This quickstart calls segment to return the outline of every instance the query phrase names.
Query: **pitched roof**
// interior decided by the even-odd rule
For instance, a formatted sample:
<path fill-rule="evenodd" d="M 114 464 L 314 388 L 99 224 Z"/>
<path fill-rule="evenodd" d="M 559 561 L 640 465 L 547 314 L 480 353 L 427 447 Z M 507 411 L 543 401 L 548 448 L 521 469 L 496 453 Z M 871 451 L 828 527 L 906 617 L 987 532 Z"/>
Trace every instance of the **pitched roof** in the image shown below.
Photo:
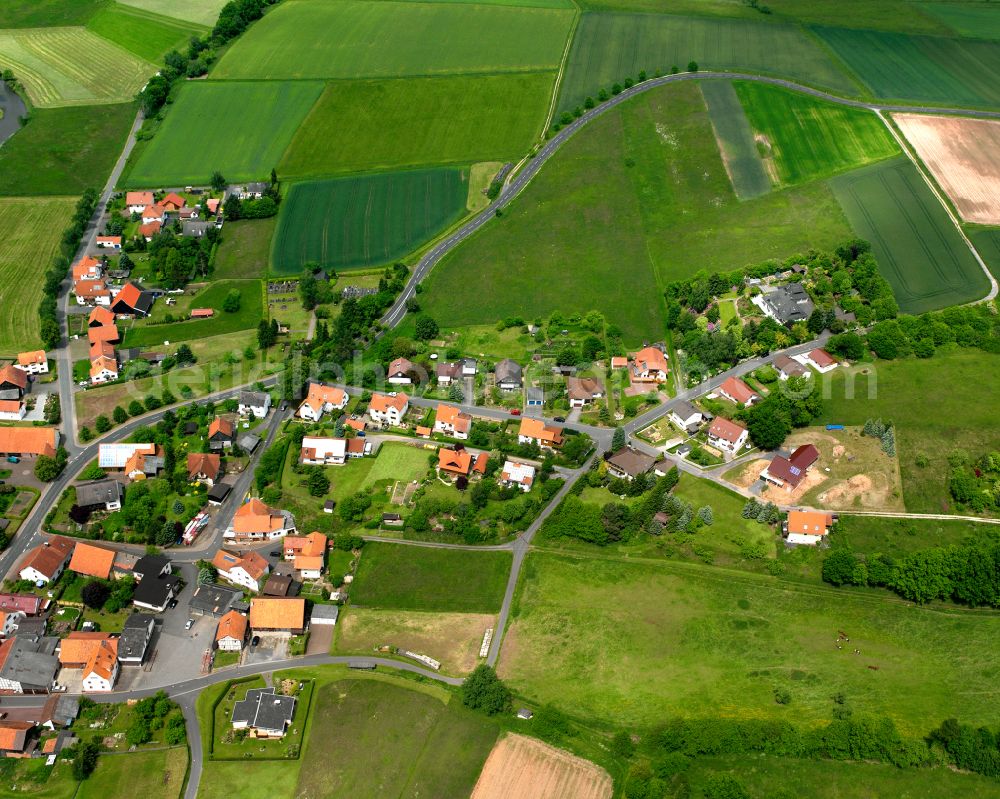
<path fill-rule="evenodd" d="M 26 388 L 28 384 L 28 376 L 25 371 L 16 368 L 12 365 L 8 365 L 0 369 L 0 385 L 7 383 L 11 383 L 22 389 Z"/>
<path fill-rule="evenodd" d="M 597 395 L 603 395 L 605 392 L 605 387 L 603 382 L 595 378 L 585 378 L 569 377 L 567 380 L 567 391 L 570 399 L 589 400 L 593 398 Z"/>
<path fill-rule="evenodd" d="M 112 322 L 95 327 L 88 328 L 88 338 L 91 344 L 103 342 L 117 342 L 120 338 L 120 334 L 116 326 Z"/>
<path fill-rule="evenodd" d="M 208 429 L 208 437 L 211 438 L 219 433 L 231 439 L 234 434 L 234 427 L 232 422 L 221 417 L 216 416 L 211 423 Z"/>
<path fill-rule="evenodd" d="M 293 630 L 302 629 L 305 624 L 305 600 L 301 598 L 277 598 L 263 597 L 252 599 L 249 618 L 250 626 L 255 629 L 266 629 Z"/>
<path fill-rule="evenodd" d="M 73 293 L 79 297 L 88 298 L 94 298 L 102 296 L 108 296 L 110 293 L 104 280 L 98 279 L 81 279 L 74 282 Z"/>
<path fill-rule="evenodd" d="M 160 201 L 160 205 L 165 206 L 169 204 L 173 205 L 177 208 L 183 208 L 186 204 L 186 200 L 177 193 L 171 192 Z"/>
<path fill-rule="evenodd" d="M 103 243 L 106 244 L 116 244 L 121 245 L 122 241 L 122 236 L 96 236 L 96 243 L 99 245 Z"/>
<path fill-rule="evenodd" d="M 285 552 L 298 556 L 319 556 L 324 555 L 328 546 L 328 538 L 324 534 L 315 531 L 305 536 L 286 536 L 284 540 L 283 545 Z"/>
<path fill-rule="evenodd" d="M 513 482 L 530 486 L 534 479 L 535 471 L 535 467 L 516 461 L 506 460 L 502 468 L 501 479 L 506 482 Z"/>
<path fill-rule="evenodd" d="M 189 479 L 194 479 L 201 475 L 205 475 L 205 477 L 214 481 L 219 475 L 221 468 L 221 456 L 217 454 L 203 453 L 189 453 L 187 456 L 187 466 Z"/>
<path fill-rule="evenodd" d="M 654 457 L 638 451 L 629 446 L 625 446 L 617 451 L 608 459 L 608 463 L 613 465 L 623 472 L 633 477 L 646 473 L 651 469 L 655 461 Z"/>
<path fill-rule="evenodd" d="M 0 412 L 9 413 L 20 413 L 22 405 L 21 401 L 17 400 L 0 400 Z"/>
<path fill-rule="evenodd" d="M 833 523 L 833 514 L 815 511 L 791 510 L 788 515 L 787 528 L 789 533 L 816 535 L 823 535 L 827 533 L 829 528 Z"/>
<path fill-rule="evenodd" d="M 212 565 L 220 571 L 229 571 L 240 566 L 252 579 L 258 579 L 268 572 L 269 566 L 267 561 L 257 553 L 252 551 L 243 554 L 235 553 L 220 548 L 213 558 Z"/>
<path fill-rule="evenodd" d="M 115 559 L 115 551 L 81 541 L 76 544 L 69 566 L 70 570 L 80 574 L 105 579 L 109 578 Z"/>
<path fill-rule="evenodd" d="M 146 206 L 141 213 L 142 213 L 143 218 L 159 218 L 164 216 L 166 210 L 162 205 L 154 203 Z"/>
<path fill-rule="evenodd" d="M 130 191 L 126 193 L 126 206 L 151 205 L 154 200 L 154 195 L 152 191 Z"/>
<path fill-rule="evenodd" d="M 486 466 L 490 457 L 488 453 L 480 453 L 475 459 L 472 467 L 473 471 L 479 474 L 485 474 L 486 470 Z"/>
<path fill-rule="evenodd" d="M 835 364 L 838 362 L 827 352 L 823 348 L 818 348 L 811 351 L 808 356 L 810 360 L 820 368 L 824 368 Z"/>
<path fill-rule="evenodd" d="M 83 668 L 83 675 L 86 677 L 93 674 L 109 681 L 113 678 L 116 665 L 118 648 L 118 639 L 108 639 L 100 642 L 93 652 Z"/>
<path fill-rule="evenodd" d="M 612 356 L 610 360 L 610 364 L 612 369 L 626 368 L 628 361 L 627 357 L 621 356 Z"/>
<path fill-rule="evenodd" d="M 743 381 L 735 377 L 728 377 L 721 385 L 719 390 L 731 397 L 737 402 L 741 404 L 745 404 L 751 400 L 760 396 L 754 391 Z"/>
<path fill-rule="evenodd" d="M 0 427 L 0 453 L 39 455 L 44 454 L 55 457 L 57 442 L 57 432 L 55 428 L 49 427 Z"/>
<path fill-rule="evenodd" d="M 783 354 L 778 354 L 773 361 L 773 365 L 780 373 L 792 376 L 801 376 L 808 373 L 808 369 L 798 362 Z"/>
<path fill-rule="evenodd" d="M 46 364 L 47 362 L 46 354 L 44 350 L 37 350 L 33 351 L 30 351 L 18 353 L 17 359 L 19 364 L 23 366 L 28 366 L 34 364 Z"/>
<path fill-rule="evenodd" d="M 101 643 L 111 639 L 111 634 L 104 632 L 95 632 L 73 631 L 60 642 L 59 661 L 62 665 L 71 664 L 86 664 L 90 659 Z"/>
<path fill-rule="evenodd" d="M 495 378 L 498 383 L 512 381 L 520 382 L 522 378 L 522 368 L 517 362 L 508 358 L 498 362 L 495 367 Z"/>
<path fill-rule="evenodd" d="M 86 255 L 78 261 L 72 267 L 72 277 L 75 281 L 87 278 L 92 274 L 96 267 L 99 271 L 102 267 L 102 263 L 99 259 Z"/>
<path fill-rule="evenodd" d="M 113 358 L 115 355 L 115 349 L 113 345 L 106 341 L 96 341 L 90 345 L 90 359 L 92 361 L 99 357 Z"/>
<path fill-rule="evenodd" d="M 142 292 L 140 288 L 130 281 L 124 285 L 115 298 L 115 303 L 121 302 L 132 308 L 137 308 Z"/>
<path fill-rule="evenodd" d="M 95 306 L 90 313 L 88 321 L 88 325 L 113 325 L 115 320 L 115 315 L 109 308 L 102 306 Z"/>
<path fill-rule="evenodd" d="M 820 454 L 817 448 L 812 444 L 805 444 L 798 447 L 791 455 L 790 462 L 799 468 L 806 469 L 812 466 L 819 458 Z"/>
<path fill-rule="evenodd" d="M 635 354 L 634 359 L 635 364 L 641 370 L 669 372 L 669 365 L 666 357 L 662 351 L 655 347 L 650 346 L 642 349 Z"/>
<path fill-rule="evenodd" d="M 234 610 L 230 610 L 221 617 L 218 624 L 215 640 L 220 641 L 226 638 L 231 638 L 241 641 L 245 640 L 248 627 L 248 621 L 246 617 Z"/>
<path fill-rule="evenodd" d="M 107 503 L 121 500 L 123 494 L 122 485 L 118 480 L 108 478 L 79 484 L 75 488 L 76 492 L 77 504 L 84 507 Z"/>
<path fill-rule="evenodd" d="M 23 612 L 29 615 L 34 615 L 38 613 L 41 606 L 42 598 L 36 595 L 26 594 L 0 593 L 0 609 L 4 612 Z"/>
<path fill-rule="evenodd" d="M 519 435 L 532 438 L 549 443 L 558 444 L 562 442 L 562 428 L 551 425 L 546 425 L 543 420 L 531 418 L 522 418 L 519 430 Z"/>
<path fill-rule="evenodd" d="M 408 397 L 403 393 L 398 393 L 394 396 L 377 393 L 373 394 L 369 404 L 369 410 L 377 412 L 384 413 L 391 407 L 397 409 L 400 413 L 405 409 L 408 404 Z"/>
<path fill-rule="evenodd" d="M 461 475 L 467 475 L 471 468 L 473 460 L 472 454 L 465 450 L 456 450 L 442 447 L 438 451 L 439 461 L 437 467 L 449 472 Z"/>
<path fill-rule="evenodd" d="M 31 730 L 35 725 L 29 721 L 4 721 L 0 723 L 0 750 L 18 752 L 22 751 L 26 745 L 27 732 Z"/>
<path fill-rule="evenodd" d="M 276 514 L 272 509 L 259 499 L 253 498 L 248 502 L 241 505 L 234 515 L 233 530 L 239 533 L 258 533 L 271 532 L 282 528 L 284 520 L 280 514 Z"/>
<path fill-rule="evenodd" d="M 115 358 L 104 355 L 100 355 L 92 360 L 90 370 L 90 375 L 93 379 L 106 371 L 118 375 L 118 364 Z"/>
<path fill-rule="evenodd" d="M 151 237 L 159 233 L 162 228 L 162 224 L 158 219 L 150 222 L 142 224 L 138 229 L 139 234 L 144 237 Z"/>
<path fill-rule="evenodd" d="M 98 463 L 101 468 L 124 468 L 135 453 L 139 452 L 149 455 L 155 455 L 157 450 L 157 444 L 151 443 L 114 442 L 116 443 L 103 443 L 98 446 Z"/>
<path fill-rule="evenodd" d="M 716 417 L 709 429 L 709 435 L 728 442 L 734 445 L 746 431 L 746 428 L 739 424 L 723 417 Z"/>
<path fill-rule="evenodd" d="M 439 423 L 453 426 L 457 432 L 468 432 L 472 422 L 472 416 L 461 411 L 461 409 L 455 406 L 444 404 L 438 404 L 436 411 L 435 421 Z"/>
<path fill-rule="evenodd" d="M 324 558 L 321 556 L 314 556 L 300 555 L 295 557 L 294 562 L 295 569 L 300 570 L 322 570 L 324 563 Z"/>
<path fill-rule="evenodd" d="M 414 369 L 414 364 L 409 360 L 405 358 L 397 358 L 390 363 L 388 374 L 389 377 L 393 377 L 399 375 L 405 375 L 409 372 Z"/>

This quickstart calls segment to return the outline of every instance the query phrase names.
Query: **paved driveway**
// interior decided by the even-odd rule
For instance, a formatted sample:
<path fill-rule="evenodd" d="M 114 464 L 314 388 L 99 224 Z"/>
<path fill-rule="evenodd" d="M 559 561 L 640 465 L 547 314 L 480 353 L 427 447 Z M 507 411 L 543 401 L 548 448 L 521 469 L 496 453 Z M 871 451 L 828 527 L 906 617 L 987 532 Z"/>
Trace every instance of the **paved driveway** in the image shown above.
<path fill-rule="evenodd" d="M 274 661 L 284 660 L 288 658 L 288 647 L 289 639 L 288 635 L 272 634 L 263 634 L 259 644 L 255 647 L 251 646 L 246 649 L 242 665 L 259 664 L 264 664 Z"/>

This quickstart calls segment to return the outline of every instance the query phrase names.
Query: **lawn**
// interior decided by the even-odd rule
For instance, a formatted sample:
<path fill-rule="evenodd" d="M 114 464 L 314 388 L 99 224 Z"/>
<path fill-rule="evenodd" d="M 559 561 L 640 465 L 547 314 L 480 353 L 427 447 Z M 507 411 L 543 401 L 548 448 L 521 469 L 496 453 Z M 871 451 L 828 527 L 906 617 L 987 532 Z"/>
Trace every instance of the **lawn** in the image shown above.
<path fill-rule="evenodd" d="M 871 242 L 882 273 L 891 285 L 901 311 L 908 313 L 920 313 L 976 300 L 985 295 L 989 288 L 987 279 L 945 211 L 910 160 L 902 156 L 833 178 L 831 185 L 856 233 Z"/>
<path fill-rule="evenodd" d="M 10 68 L 25 88 L 33 104 L 42 107 L 124 102 L 131 100 L 156 70 L 155 66 L 81 26 L 0 31 L 0 60 L 5 68 Z"/>
<path fill-rule="evenodd" d="M 818 183 L 741 202 L 736 198 L 720 156 L 702 94 L 693 82 L 648 91 L 609 111 L 570 138 L 507 210 L 443 259 L 426 280 L 421 302 L 430 314 L 450 327 L 487 323 L 509 316 L 545 316 L 557 309 L 565 313 L 599 310 L 620 328 L 629 346 L 662 338 L 661 282 L 686 278 L 701 270 L 722 271 L 815 248 L 831 248 L 851 235 L 849 227 L 827 186 Z"/>
<path fill-rule="evenodd" d="M 107 0 L 5 0 L 0 7 L 0 28 L 31 28 L 47 26 L 59 26 L 82 25 L 98 10 L 106 4 Z"/>
<path fill-rule="evenodd" d="M 363 0 L 315 0 L 282 4 L 249 29 L 222 57 L 212 74 L 215 79 L 275 79 L 393 77 L 513 71 L 554 70 L 558 68 L 574 16 L 574 10 L 457 3 L 367 2 Z"/>
<path fill-rule="evenodd" d="M 58 249 L 62 230 L 67 224 L 75 205 L 75 198 L 54 197 L 37 199 L 17 198 L 0 198 L 0 303 L 5 309 L 0 326 L 0 352 L 14 353 L 41 346 L 37 309 L 42 293 L 42 276 Z"/>
<path fill-rule="evenodd" d="M 916 35 L 882 31 L 870 31 L 820 27 L 814 31 L 860 78 L 876 97 L 963 106 L 1000 106 L 1000 85 L 994 77 L 1000 69 L 1000 42 Z"/>
<path fill-rule="evenodd" d="M 344 81 L 331 83 L 299 129 L 279 165 L 281 179 L 329 176 L 351 172 L 394 169 L 443 164 L 463 165 L 486 160 L 519 160 L 540 136 L 554 82 L 554 72 L 498 75 Z"/>
<path fill-rule="evenodd" d="M 434 697 L 397 684 L 373 680 L 342 680 L 319 688 L 314 718 L 331 722 L 320 727 L 313 723 L 296 789 L 279 795 L 329 799 L 346 795 L 358 799 L 382 799 L 387 796 L 412 797 L 432 796 L 436 799 L 464 799 L 469 796 L 487 756 L 499 733 L 497 722 L 463 708 L 454 700 L 446 704 Z"/>
<path fill-rule="evenodd" d="M 0 148 L 0 193 L 13 196 L 48 195 L 79 195 L 87 188 L 103 186 L 121 150 L 136 113 L 135 105 L 129 103 L 96 106 L 37 109 L 31 113 L 30 122 Z"/>
<path fill-rule="evenodd" d="M 227 0 L 120 0 L 123 4 L 163 16 L 170 17 L 209 27 L 213 26 L 217 20 L 221 8 L 226 4 Z"/>
<path fill-rule="evenodd" d="M 754 132 L 761 140 L 765 158 L 771 161 L 781 185 L 795 185 L 842 172 L 900 154 L 900 149 L 882 121 L 872 112 L 833 104 L 799 93 L 763 84 L 742 81 L 733 84 Z"/>
<path fill-rule="evenodd" d="M 171 18 L 149 13 L 139 9 L 115 3 L 102 9 L 87 22 L 88 29 L 120 46 L 148 62 L 159 63 L 164 53 L 174 49 L 184 51 L 191 37 L 205 32 L 203 27 Z"/>
<path fill-rule="evenodd" d="M 163 341 L 177 342 L 216 336 L 254 328 L 263 317 L 263 284 L 258 280 L 218 280 L 211 283 L 191 299 L 190 307 L 211 308 L 216 312 L 212 318 L 153 325 L 134 324 L 126 330 L 123 343 L 127 347 L 161 345 Z M 239 310 L 230 314 L 221 309 L 230 290 L 238 290 L 242 296 Z"/>
<path fill-rule="evenodd" d="M 251 279 L 262 278 L 267 274 L 271 244 L 277 222 L 277 216 L 265 219 L 228 222 L 223 229 L 222 242 L 216 251 L 212 275 L 214 279 Z"/>
<path fill-rule="evenodd" d="M 100 757 L 95 771 L 88 779 L 81 783 L 75 799 L 107 799 L 132 795 L 142 796 L 146 799 L 177 799 L 185 780 L 188 757 L 186 746 L 164 750 Z"/>
<path fill-rule="evenodd" d="M 820 45 L 796 26 L 730 19 L 676 16 L 656 14 L 589 13 L 582 16 L 572 45 L 560 93 L 559 110 L 571 109 L 589 96 L 596 97 L 601 88 L 608 89 L 630 77 L 635 80 L 640 72 L 667 74 L 673 65 L 685 70 L 690 61 L 695 61 L 702 70 L 736 69 L 742 72 L 772 74 L 850 95 L 857 94 L 857 87 Z"/>
<path fill-rule="evenodd" d="M 471 613 L 496 613 L 499 609 L 511 564 L 510 552 L 457 550 L 384 543 L 369 543 L 364 548 L 351 589 L 351 603 L 373 608 Z"/>
<path fill-rule="evenodd" d="M 771 181 L 760 157 L 749 122 L 731 81 L 706 81 L 700 85 L 724 164 L 736 195 L 741 199 L 750 199 L 767 193 L 771 188 Z"/>
<path fill-rule="evenodd" d="M 465 613 L 431 613 L 419 611 L 379 610 L 347 607 L 339 618 L 333 654 L 347 654 L 370 655 L 379 647 L 387 645 L 432 657 L 440 662 L 443 674 L 466 675 L 480 662 L 479 653 L 485 631 L 495 626 L 496 617 L 492 615 Z"/>
<path fill-rule="evenodd" d="M 16 799 L 21 796 L 30 799 L 73 799 L 77 792 L 79 784 L 72 776 L 72 766 L 70 762 L 61 760 L 51 767 L 46 766 L 44 760 L 28 759 L 5 759 L 0 764 L 0 798 L 5 799 Z"/>
<path fill-rule="evenodd" d="M 792 583 L 745 572 L 678 563 L 655 564 L 533 553 L 528 558 L 514 621 L 505 638 L 499 670 L 515 691 L 540 703 L 550 702 L 566 712 L 625 725 L 656 724 L 671 716 L 762 717 L 809 725 L 830 719 L 831 696 L 842 691 L 851 706 L 871 714 L 891 716 L 905 734 L 921 736 L 950 716 L 975 724 L 993 723 L 992 705 L 997 695 L 995 641 L 1000 631 L 1000 616 L 943 608 L 918 608 L 879 594 Z M 791 693 L 791 704 L 779 706 L 773 697 L 776 687 Z M 834 643 L 840 630 L 850 635 L 850 646 L 838 651 Z"/>
<path fill-rule="evenodd" d="M 898 519 L 840 514 L 835 535 L 831 537 L 831 545 L 836 546 L 845 546 L 857 552 L 868 554 L 881 553 L 897 558 L 918 550 L 934 547 L 964 544 L 968 542 L 981 542 L 988 538 L 1000 535 L 1000 526 L 961 520 L 912 519 Z"/>
<path fill-rule="evenodd" d="M 198 792 L 198 799 L 231 799 L 235 796 L 245 799 L 270 799 L 296 796 L 295 792 L 301 761 L 256 761 L 250 769 L 245 762 L 233 761 L 228 762 L 205 760 Z"/>
<path fill-rule="evenodd" d="M 323 266 L 338 269 L 387 263 L 406 255 L 464 214 L 468 195 L 468 170 L 453 168 L 381 174 L 294 184 L 282 205 L 273 247 L 272 267 L 277 274 L 299 274 L 306 262 L 317 262 Z"/>
<path fill-rule="evenodd" d="M 322 92 L 322 84 L 311 82 L 240 82 L 224 83 L 200 81 L 183 84 L 157 133 L 134 157 L 122 180 L 127 187 L 197 184 L 206 184 L 215 170 L 221 171 L 230 182 L 266 177 L 277 164 L 299 125 Z"/>
<path fill-rule="evenodd" d="M 694 760 L 688 774 L 692 788 L 699 790 L 710 776 L 722 774 L 733 776 L 755 797 L 809 797 L 813 799 L 842 799 L 846 797 L 867 797 L 885 799 L 939 799 L 943 797 L 962 797 L 966 799 L 986 799 L 997 795 L 996 780 L 969 773 L 958 773 L 946 767 L 904 770 L 887 764 L 771 757 L 762 754 L 743 757 L 699 757 Z"/>
<path fill-rule="evenodd" d="M 230 721 L 235 703 L 244 699 L 250 689 L 265 687 L 264 679 L 258 677 L 248 681 L 224 684 L 223 697 L 215 707 L 213 733 L 210 756 L 212 760 L 245 760 L 255 758 L 262 760 L 296 759 L 295 755 L 291 755 L 292 747 L 299 751 L 303 742 L 314 689 L 313 680 L 304 681 L 302 690 L 294 694 L 297 700 L 291 725 L 283 738 L 270 740 L 255 740 L 250 737 L 239 738 L 235 736 Z M 204 719 L 210 707 L 209 699 L 219 695 L 217 690 L 213 695 L 205 694 L 206 698 L 200 701 L 198 709 L 200 717 Z M 280 689 L 279 682 L 273 681 L 274 688 Z"/>
<path fill-rule="evenodd" d="M 951 509 L 947 487 L 948 455 L 961 449 L 973 457 L 1000 449 L 1000 434 L 995 407 L 1000 385 L 1000 357 L 977 350 L 958 350 L 947 353 L 937 353 L 932 360 L 909 359 L 868 365 L 870 376 L 838 369 L 832 377 L 832 396 L 825 400 L 823 416 L 816 422 L 861 425 L 869 418 L 892 420 L 896 427 L 896 436 L 906 509 L 911 512 L 946 513 Z M 917 457 L 927 458 L 927 466 L 916 466 Z M 928 406 L 928 397 L 933 397 L 933 407 Z"/>
<path fill-rule="evenodd" d="M 996 14 L 996 9 L 987 3 L 973 2 L 960 3 L 952 2 L 921 3 L 920 10 L 939 20 L 962 36 L 978 39 L 1000 39 L 1000 15 Z"/>

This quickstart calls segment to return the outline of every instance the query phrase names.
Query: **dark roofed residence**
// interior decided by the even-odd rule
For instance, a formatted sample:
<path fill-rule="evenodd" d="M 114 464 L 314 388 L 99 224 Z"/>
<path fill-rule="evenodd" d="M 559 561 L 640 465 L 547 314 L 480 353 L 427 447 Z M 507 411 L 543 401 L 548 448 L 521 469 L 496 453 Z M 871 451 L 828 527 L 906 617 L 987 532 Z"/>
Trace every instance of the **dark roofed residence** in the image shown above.
<path fill-rule="evenodd" d="M 638 451 L 631 447 L 627 446 L 614 453 L 607 461 L 609 473 L 616 477 L 630 481 L 642 474 L 646 473 L 652 468 L 655 461 L 654 457 Z"/>
<path fill-rule="evenodd" d="M 806 476 L 808 469 L 812 467 L 819 458 L 819 451 L 813 444 L 807 444 L 799 447 L 787 458 L 778 455 L 771 461 L 761 474 L 762 479 L 778 486 L 791 490 L 797 488 Z"/>
<path fill-rule="evenodd" d="M 113 510 L 121 507 L 121 503 L 124 495 L 124 487 L 117 479 L 104 479 L 76 485 L 77 506 L 89 508 L 94 507 L 103 507 L 108 510 Z"/>
<path fill-rule="evenodd" d="M 235 603 L 242 599 L 242 591 L 234 588 L 213 583 L 197 585 L 189 605 L 192 612 L 203 615 L 208 615 L 219 618 L 233 608 Z"/>
<path fill-rule="evenodd" d="M 283 737 L 294 716 L 296 703 L 295 697 L 279 695 L 273 687 L 264 689 L 249 689 L 244 699 L 234 704 L 231 719 L 233 728 L 239 730 L 248 730 L 251 737 L 262 738 Z"/>

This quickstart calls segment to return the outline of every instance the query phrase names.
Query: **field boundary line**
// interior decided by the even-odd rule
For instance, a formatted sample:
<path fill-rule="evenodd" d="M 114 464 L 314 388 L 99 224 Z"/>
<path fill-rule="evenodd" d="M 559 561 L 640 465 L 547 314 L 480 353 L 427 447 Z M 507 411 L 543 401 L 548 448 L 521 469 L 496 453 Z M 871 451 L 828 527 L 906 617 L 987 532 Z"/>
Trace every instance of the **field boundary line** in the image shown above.
<path fill-rule="evenodd" d="M 578 7 L 574 14 L 573 22 L 568 33 L 566 42 L 553 88 L 553 92 L 547 117 L 540 134 L 544 138 L 544 133 L 552 124 L 557 105 L 563 77 L 568 59 L 582 15 L 582 11 Z"/>
<path fill-rule="evenodd" d="M 953 225 L 987 278 L 990 288 L 987 294 L 978 300 L 965 304 L 976 304 L 996 299 L 1000 290 L 1000 286 L 987 265 L 963 229 L 960 221 L 952 210 L 951 206 L 944 199 L 936 184 L 927 173 L 919 159 L 910 149 L 909 143 L 896 129 L 894 124 L 882 109 L 875 108 L 874 111 L 896 141 L 944 210 Z"/>

